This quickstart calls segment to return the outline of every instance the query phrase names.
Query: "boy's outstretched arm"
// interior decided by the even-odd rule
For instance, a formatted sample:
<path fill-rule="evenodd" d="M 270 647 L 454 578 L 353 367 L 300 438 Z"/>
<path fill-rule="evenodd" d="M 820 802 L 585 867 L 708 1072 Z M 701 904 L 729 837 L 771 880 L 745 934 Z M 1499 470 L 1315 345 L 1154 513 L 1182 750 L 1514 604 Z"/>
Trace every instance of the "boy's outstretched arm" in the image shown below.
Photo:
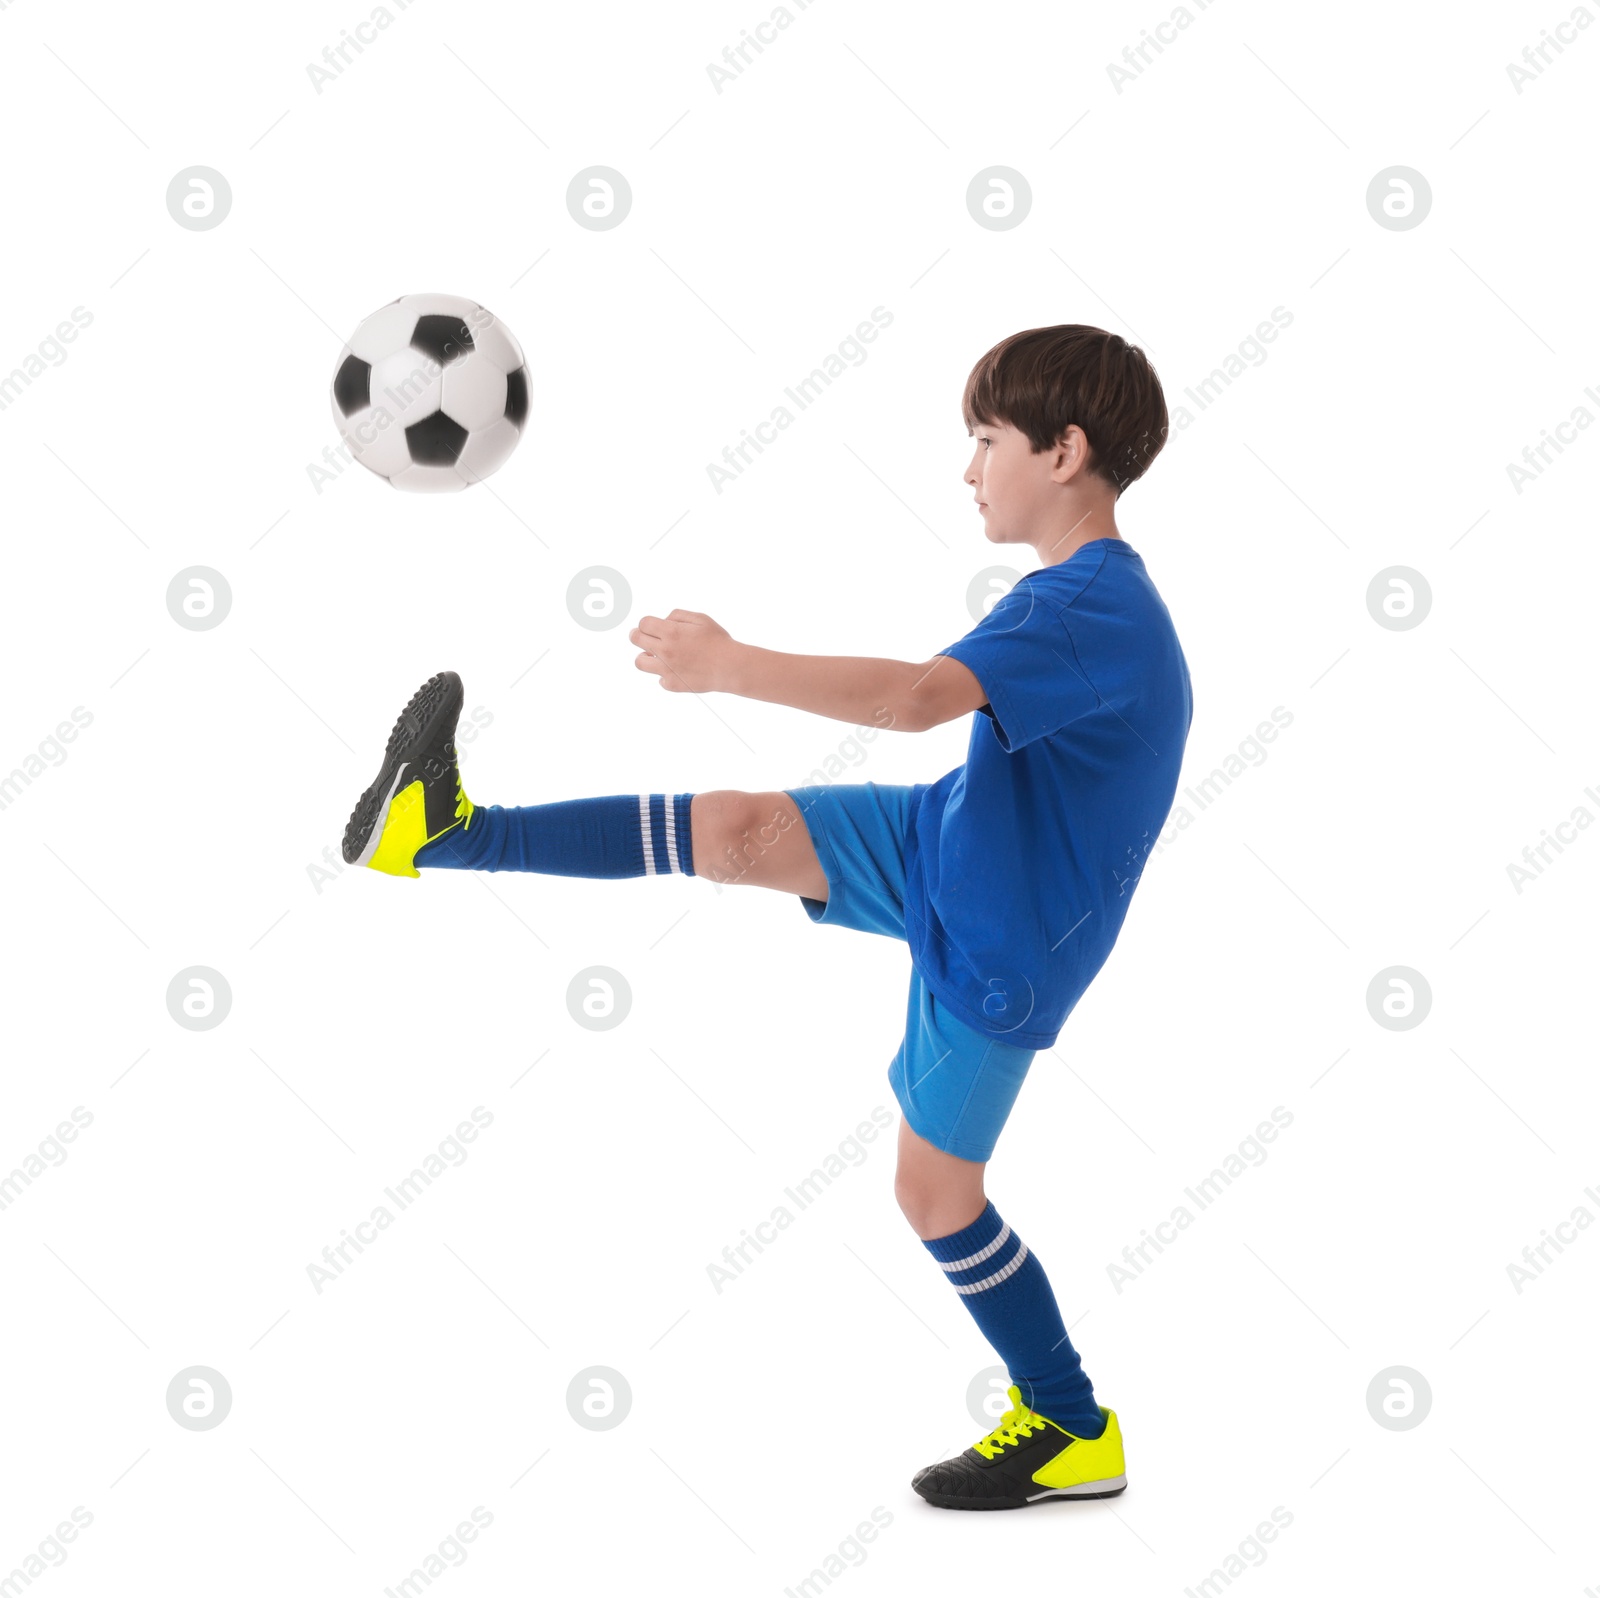
<path fill-rule="evenodd" d="M 657 675 L 664 690 L 680 692 L 723 692 L 789 706 L 856 725 L 876 725 L 889 730 L 922 731 L 978 709 L 988 698 L 971 669 L 952 657 L 940 655 L 919 663 L 874 657 L 824 656 L 777 652 L 735 641 L 721 626 L 702 613 L 674 610 L 666 618 L 644 616 L 627 637 L 643 651 L 635 660 L 636 668 Z"/>

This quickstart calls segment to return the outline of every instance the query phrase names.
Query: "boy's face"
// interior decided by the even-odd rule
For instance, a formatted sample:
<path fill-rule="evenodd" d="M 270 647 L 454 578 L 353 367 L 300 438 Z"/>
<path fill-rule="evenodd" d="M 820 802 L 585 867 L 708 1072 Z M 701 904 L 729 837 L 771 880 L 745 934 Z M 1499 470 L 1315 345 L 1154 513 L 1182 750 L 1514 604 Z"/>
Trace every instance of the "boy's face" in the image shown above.
<path fill-rule="evenodd" d="M 1076 424 L 1070 425 L 1056 447 L 1033 453 L 1027 435 L 1008 423 L 980 423 L 973 433 L 974 453 L 963 480 L 973 488 L 989 542 L 1032 544 L 1047 564 L 1066 557 L 1059 550 L 1074 547 L 1065 542 L 1096 513 L 1099 517 L 1096 526 L 1115 534 L 1114 515 L 1108 506 L 1095 511 L 1096 502 L 1086 475 L 1090 454 L 1086 436 Z"/>
<path fill-rule="evenodd" d="M 1033 454 L 1027 436 L 1009 423 L 980 423 L 974 432 L 974 453 L 964 479 L 974 490 L 985 525 L 987 539 L 996 543 L 1031 542 L 1036 528 L 1042 527 L 1051 499 L 1051 467 L 1056 457 L 1051 450 Z"/>

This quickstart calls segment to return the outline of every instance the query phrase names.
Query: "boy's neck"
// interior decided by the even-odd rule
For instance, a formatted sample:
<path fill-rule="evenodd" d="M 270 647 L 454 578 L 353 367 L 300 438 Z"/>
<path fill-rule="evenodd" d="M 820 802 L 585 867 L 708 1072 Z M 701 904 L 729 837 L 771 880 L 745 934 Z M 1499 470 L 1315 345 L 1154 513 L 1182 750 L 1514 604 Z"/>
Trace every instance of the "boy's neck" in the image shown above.
<path fill-rule="evenodd" d="M 1108 509 L 1092 512 L 1080 519 L 1064 533 L 1051 533 L 1039 539 L 1034 546 L 1041 566 L 1047 567 L 1062 563 L 1085 544 L 1101 539 L 1120 539 L 1121 535 L 1115 524 L 1114 514 Z"/>

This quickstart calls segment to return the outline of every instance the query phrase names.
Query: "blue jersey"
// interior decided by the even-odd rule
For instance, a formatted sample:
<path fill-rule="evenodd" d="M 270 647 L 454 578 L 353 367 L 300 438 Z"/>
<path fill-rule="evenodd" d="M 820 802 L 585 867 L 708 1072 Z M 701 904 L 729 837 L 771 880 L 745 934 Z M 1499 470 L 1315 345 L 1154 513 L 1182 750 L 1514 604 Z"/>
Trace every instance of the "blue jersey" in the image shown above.
<path fill-rule="evenodd" d="M 1168 611 L 1137 552 L 1119 537 L 1089 541 L 1063 562 L 1030 572 L 965 636 L 942 651 L 972 670 L 989 700 L 974 717 L 966 764 L 920 790 L 909 826 L 906 857 L 906 928 L 913 962 L 934 994 L 970 1027 L 1023 1048 L 1049 1048 L 1116 941 L 1146 857 L 1171 809 L 1193 711 L 1188 668 Z"/>

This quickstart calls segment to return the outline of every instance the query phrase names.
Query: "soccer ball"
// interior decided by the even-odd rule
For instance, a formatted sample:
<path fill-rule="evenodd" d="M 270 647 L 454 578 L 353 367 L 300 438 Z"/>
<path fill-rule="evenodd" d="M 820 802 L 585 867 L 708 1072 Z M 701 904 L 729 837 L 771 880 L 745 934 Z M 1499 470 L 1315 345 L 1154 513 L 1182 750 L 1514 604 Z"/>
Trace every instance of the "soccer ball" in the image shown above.
<path fill-rule="evenodd" d="M 520 438 L 530 403 L 523 351 L 507 327 L 477 302 L 438 293 L 403 296 L 364 319 L 340 354 L 331 386 L 333 415 L 352 457 L 400 489 L 429 492 L 458 490 L 489 476 L 507 461 Z"/>

